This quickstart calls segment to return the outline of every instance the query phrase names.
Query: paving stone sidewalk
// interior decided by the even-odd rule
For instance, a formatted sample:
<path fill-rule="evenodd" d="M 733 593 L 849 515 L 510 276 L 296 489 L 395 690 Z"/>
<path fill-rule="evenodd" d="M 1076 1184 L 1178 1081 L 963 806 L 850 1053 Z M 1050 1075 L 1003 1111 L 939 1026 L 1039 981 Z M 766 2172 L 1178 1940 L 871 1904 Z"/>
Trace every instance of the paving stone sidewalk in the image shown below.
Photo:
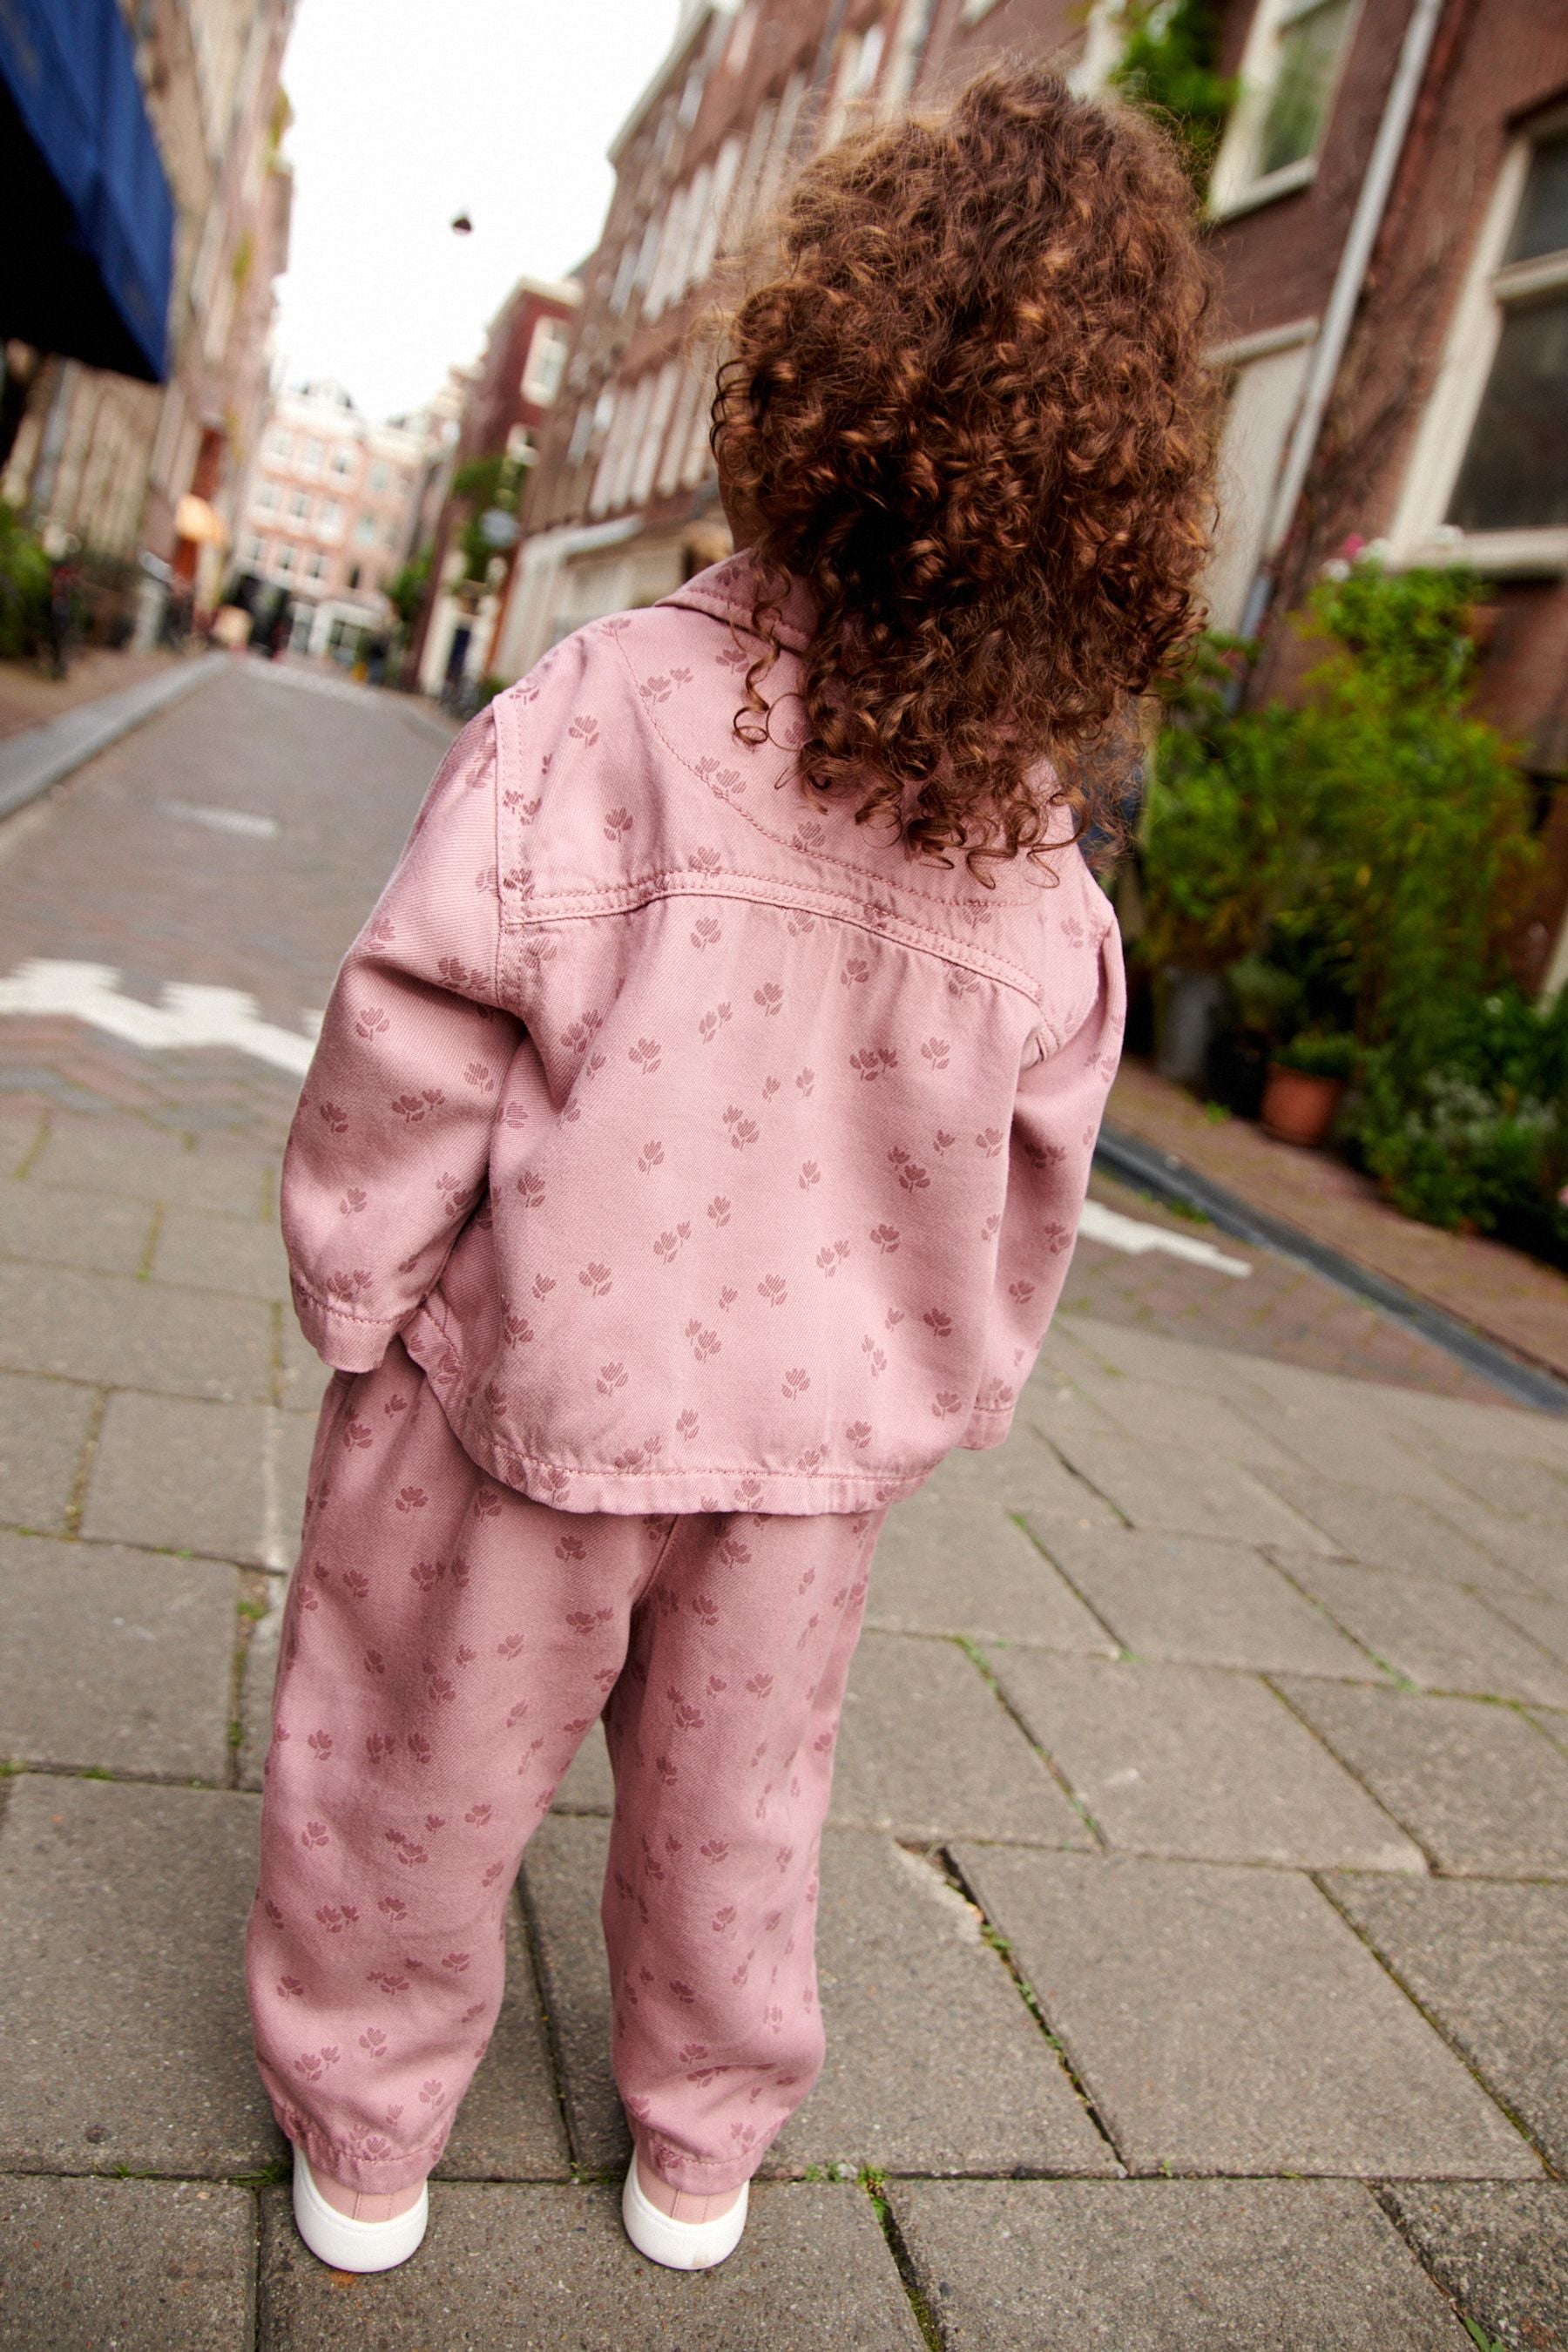
<path fill-rule="evenodd" d="M 1381 1198 L 1373 1182 L 1332 1153 L 1277 1143 L 1252 1121 L 1223 1116 L 1161 1076 L 1146 1063 L 1128 1056 L 1118 1074 L 1107 1110 L 1107 1125 L 1139 1143 L 1173 1155 L 1199 1176 L 1209 1178 L 1251 1209 L 1270 1215 L 1374 1276 L 1381 1277 L 1561 1381 L 1568 1379 L 1568 1279 L 1562 1272 L 1485 1235 L 1451 1233 L 1404 1215 Z"/>
<path fill-rule="evenodd" d="M 0 1842 L 0 1975 L 9 1997 L 0 2062 L 0 2347 L 67 2352 L 382 2345 L 1064 2347 L 1568 2347 L 1568 1430 L 1551 1417 L 1331 1376 L 1069 1314 L 1060 1318 L 1004 1450 L 953 1457 L 889 1523 L 848 1705 L 825 1873 L 822 1987 L 833 2048 L 825 2081 L 769 2158 L 744 2252 L 710 2281 L 657 2277 L 621 2242 L 608 2189 L 627 2147 L 606 2064 L 606 1993 L 596 1914 L 610 1784 L 595 1735 L 526 1859 L 504 2021 L 452 2143 L 428 2251 L 404 2273 L 348 2284 L 300 2255 L 279 2189 L 284 2157 L 251 2068 L 237 1965 L 279 1603 L 321 1376 L 289 1318 L 269 1158 L 125 1119 L 0 1122 L 0 1746 L 12 1767 Z"/>
<path fill-rule="evenodd" d="M 1280 2352 L 1568 2351 L 1568 1422 L 1501 1405 L 1478 1378 L 1303 1270 L 1226 1242 L 1247 1278 L 1089 1241 L 1006 1447 L 954 1457 L 888 1525 L 851 1685 L 824 1872 L 822 1973 L 829 2069 L 765 2168 L 743 2249 L 710 2278 L 655 2273 L 622 2241 L 612 2190 L 627 2144 L 608 2075 L 597 1894 L 610 1792 L 602 1741 L 589 1740 L 530 1852 L 511 1915 L 508 2004 L 445 2161 L 431 2235 L 417 2262 L 385 2278 L 348 2281 L 302 2254 L 287 2217 L 286 2158 L 253 2074 L 239 1975 L 268 1697 L 321 1370 L 294 1331 L 275 1221 L 276 1161 L 295 1081 L 265 1063 L 211 1047 L 153 1053 L 73 1020 L 0 1022 L 0 2352 L 500 2351 L 921 2351 Z M 440 752 L 428 724 L 392 701 L 235 668 L 0 829 L 0 918 L 12 956 L 94 959 L 143 1003 L 179 982 L 247 991 L 266 1020 L 302 1036 Z M 1097 1177 L 1102 1203 L 1173 1231 L 1179 1223 Z"/>

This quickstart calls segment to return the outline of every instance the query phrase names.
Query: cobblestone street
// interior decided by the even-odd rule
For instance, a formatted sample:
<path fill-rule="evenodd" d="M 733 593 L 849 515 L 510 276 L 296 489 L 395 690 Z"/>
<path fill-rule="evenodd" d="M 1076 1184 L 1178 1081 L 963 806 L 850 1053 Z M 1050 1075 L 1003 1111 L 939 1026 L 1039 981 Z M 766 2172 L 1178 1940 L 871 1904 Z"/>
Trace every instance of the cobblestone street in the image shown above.
<path fill-rule="evenodd" d="M 287 2160 L 253 2068 L 240 1971 L 269 1685 L 322 1370 L 295 1332 L 275 1213 L 277 1155 L 335 964 L 386 876 L 446 737 L 420 708 L 309 673 L 238 661 L 0 828 L 0 1756 L 9 1760 L 0 1826 L 0 2352 L 335 2352 L 339 2347 L 798 2352 L 1568 2352 L 1568 1417 L 1520 1410 L 1441 1349 L 1313 1272 L 1177 1217 L 1100 1176 L 1064 1304 L 1004 1449 L 955 1455 L 888 1523 L 845 1720 L 824 1875 L 821 1969 L 828 2072 L 766 2161 L 742 2251 L 705 2277 L 655 2271 L 623 2241 L 614 2192 L 629 2145 L 608 2072 L 608 1995 L 596 1913 L 611 1789 L 601 1739 L 591 1735 L 529 1851 L 514 1906 L 508 2005 L 445 2159 L 426 2249 L 393 2275 L 348 2279 L 306 2255 L 288 2217 Z"/>

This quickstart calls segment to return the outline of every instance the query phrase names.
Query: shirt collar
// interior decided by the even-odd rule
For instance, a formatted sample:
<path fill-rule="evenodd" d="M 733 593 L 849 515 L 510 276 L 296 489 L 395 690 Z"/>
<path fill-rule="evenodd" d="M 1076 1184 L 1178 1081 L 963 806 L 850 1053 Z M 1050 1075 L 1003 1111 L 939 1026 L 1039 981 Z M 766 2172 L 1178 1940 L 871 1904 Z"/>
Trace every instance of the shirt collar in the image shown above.
<path fill-rule="evenodd" d="M 747 552 L 742 550 L 697 573 L 680 587 L 659 600 L 660 604 L 700 611 L 722 620 L 749 625 L 752 609 L 752 568 Z M 805 579 L 791 573 L 789 589 L 775 622 L 779 643 L 796 652 L 804 650 L 815 630 L 817 603 Z"/>

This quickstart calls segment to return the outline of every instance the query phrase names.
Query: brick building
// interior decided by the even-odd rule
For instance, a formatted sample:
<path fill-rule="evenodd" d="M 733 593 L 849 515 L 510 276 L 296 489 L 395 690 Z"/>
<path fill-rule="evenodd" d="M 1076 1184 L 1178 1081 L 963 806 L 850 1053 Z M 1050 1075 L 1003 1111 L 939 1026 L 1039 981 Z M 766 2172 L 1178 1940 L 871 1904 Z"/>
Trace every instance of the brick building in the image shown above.
<path fill-rule="evenodd" d="M 650 601 L 729 547 L 707 450 L 710 365 L 686 352 L 687 331 L 710 295 L 713 274 L 770 207 L 787 173 L 861 100 L 891 110 L 908 94 L 931 12 L 931 0 L 755 0 L 730 8 L 699 3 L 685 7 L 673 47 L 611 147 L 616 184 L 600 245 L 584 272 L 583 310 L 563 394 L 534 473 L 509 603 L 498 633 L 495 668 L 515 676 L 553 638 L 605 609 Z"/>
<path fill-rule="evenodd" d="M 395 614 L 384 590 L 408 556 L 430 455 L 425 432 L 409 424 L 375 425 L 360 413 L 341 385 L 319 381 L 277 395 L 269 411 L 250 485 L 237 554 L 239 571 L 287 593 L 292 610 L 291 646 L 315 655 L 353 656 L 365 637 L 390 630 Z"/>
<path fill-rule="evenodd" d="M 548 282 L 521 278 L 489 326 L 485 353 L 468 376 L 459 437 L 448 480 L 477 461 L 492 458 L 504 464 L 502 498 L 523 488 L 559 394 L 582 290 L 576 281 Z M 468 501 L 447 496 L 437 526 L 432 563 L 433 586 L 412 651 L 419 683 L 427 692 L 437 692 L 449 678 L 478 677 L 493 667 L 495 629 L 510 587 L 514 545 L 497 545 L 481 582 L 464 577 L 468 566 L 458 538 L 468 517 Z"/>
<path fill-rule="evenodd" d="M 126 0 L 121 10 L 133 44 L 135 67 L 175 208 L 174 287 L 167 328 L 170 372 L 162 384 L 11 345 L 5 362 L 31 377 L 25 411 L 0 481 L 0 493 L 53 539 L 74 539 L 93 555 L 128 560 L 145 553 L 193 588 L 199 604 L 215 603 L 237 526 L 237 504 L 268 395 L 267 342 L 273 317 L 273 281 L 286 263 L 291 178 L 279 147 L 289 118 L 279 83 L 294 0 Z"/>
<path fill-rule="evenodd" d="M 1524 968 L 1547 985 L 1568 981 L 1568 12 L 1555 0 L 1227 0 L 1218 64 L 1240 84 L 1211 176 L 1208 232 L 1220 281 L 1211 354 L 1227 380 L 1215 551 L 1206 583 L 1215 624 L 1261 639 L 1250 696 L 1290 694 L 1306 656 L 1287 619 L 1348 537 L 1379 543 L 1391 565 L 1467 558 L 1483 576 L 1489 612 L 1479 698 L 1536 782 L 1546 860 L 1521 945 Z M 998 51 L 1047 58 L 1085 92 L 1101 88 L 1121 52 L 1119 0 L 773 0 L 724 7 L 686 8 L 674 47 L 612 148 L 617 183 L 599 248 L 584 269 L 584 302 L 562 404 L 536 469 L 495 667 L 515 676 L 552 640 L 601 611 L 651 600 L 727 545 L 704 439 L 710 366 L 683 357 L 684 333 L 725 251 L 738 246 L 792 167 L 837 131 L 851 104 L 879 113 L 950 90 Z"/>

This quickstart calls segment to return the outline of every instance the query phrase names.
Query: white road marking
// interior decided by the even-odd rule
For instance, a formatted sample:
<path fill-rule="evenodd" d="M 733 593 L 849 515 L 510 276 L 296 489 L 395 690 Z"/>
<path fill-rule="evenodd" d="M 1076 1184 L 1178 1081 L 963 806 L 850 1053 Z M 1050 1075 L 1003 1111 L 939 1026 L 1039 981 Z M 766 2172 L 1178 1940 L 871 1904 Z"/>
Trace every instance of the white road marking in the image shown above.
<path fill-rule="evenodd" d="M 264 1021 L 253 999 L 244 991 L 182 982 L 164 983 L 160 1006 L 149 1005 L 122 992 L 117 968 L 87 962 L 32 959 L 0 983 L 0 1015 L 73 1016 L 147 1051 L 214 1045 L 237 1049 L 301 1078 L 308 1070 L 321 1017 L 319 1012 L 301 1015 L 301 1034 Z M 1133 1218 L 1090 1200 L 1084 1204 L 1079 1230 L 1086 1239 L 1133 1255 L 1160 1251 L 1232 1277 L 1247 1277 L 1252 1270 L 1249 1263 L 1224 1254 L 1209 1242 Z"/>
<path fill-rule="evenodd" d="M 308 1034 L 300 1034 L 263 1020 L 252 996 L 240 990 L 181 982 L 163 983 L 161 1005 L 149 1005 L 122 992 L 117 968 L 89 962 L 32 959 L 0 982 L 0 1015 L 72 1016 L 144 1050 L 216 1045 L 236 1049 L 301 1078 L 309 1068 L 321 1015 L 304 1016 Z"/>
<path fill-rule="evenodd" d="M 214 830 L 250 837 L 275 839 L 281 830 L 276 819 L 248 812 L 221 806 L 187 803 L 176 801 L 164 801 L 158 803 L 160 812 L 181 820 L 199 824 Z"/>
<path fill-rule="evenodd" d="M 1246 1277 L 1253 1271 L 1249 1263 L 1224 1254 L 1208 1242 L 1133 1218 L 1090 1200 L 1084 1204 L 1079 1228 L 1083 1238 L 1133 1255 L 1160 1251 L 1233 1277 Z"/>

